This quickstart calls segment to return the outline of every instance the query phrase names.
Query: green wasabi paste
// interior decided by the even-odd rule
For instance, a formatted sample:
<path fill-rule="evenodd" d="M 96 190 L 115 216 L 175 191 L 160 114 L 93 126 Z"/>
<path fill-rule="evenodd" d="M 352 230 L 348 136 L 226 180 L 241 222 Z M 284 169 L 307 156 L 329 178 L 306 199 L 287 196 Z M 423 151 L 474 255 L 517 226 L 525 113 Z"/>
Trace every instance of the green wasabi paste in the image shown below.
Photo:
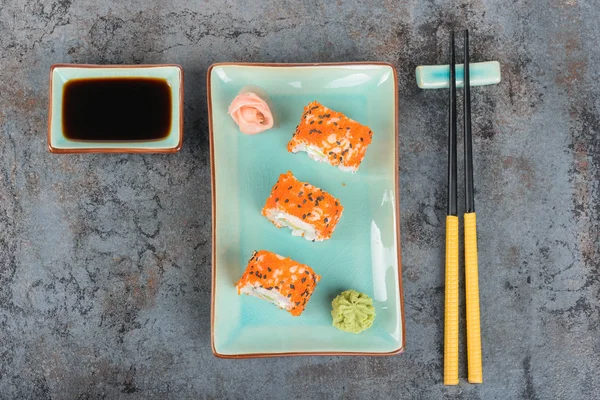
<path fill-rule="evenodd" d="M 340 330 L 357 334 L 371 327 L 376 316 L 373 301 L 368 295 L 352 290 L 346 290 L 337 296 L 332 302 L 332 309 L 331 313 L 333 320 L 333 325 Z"/>

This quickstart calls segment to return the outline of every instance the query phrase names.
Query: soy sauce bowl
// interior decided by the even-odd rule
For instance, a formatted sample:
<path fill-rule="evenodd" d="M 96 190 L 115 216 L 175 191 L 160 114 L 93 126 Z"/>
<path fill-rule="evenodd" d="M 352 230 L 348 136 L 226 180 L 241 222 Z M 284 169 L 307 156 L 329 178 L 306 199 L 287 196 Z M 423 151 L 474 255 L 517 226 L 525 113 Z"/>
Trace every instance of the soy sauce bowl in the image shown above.
<path fill-rule="evenodd" d="M 183 136 L 183 70 L 181 66 L 170 64 L 142 65 L 106 65 L 54 64 L 50 70 L 49 115 L 48 122 L 48 147 L 51 153 L 172 153 L 181 150 Z"/>

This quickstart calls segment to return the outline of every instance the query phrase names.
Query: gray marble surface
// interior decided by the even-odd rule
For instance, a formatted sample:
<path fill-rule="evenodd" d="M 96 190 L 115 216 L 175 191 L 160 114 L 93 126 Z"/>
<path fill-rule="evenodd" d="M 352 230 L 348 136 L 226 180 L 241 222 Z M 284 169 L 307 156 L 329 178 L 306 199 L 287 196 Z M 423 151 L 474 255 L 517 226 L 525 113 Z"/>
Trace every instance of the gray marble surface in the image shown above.
<path fill-rule="evenodd" d="M 0 0 L 0 398 L 82 399 L 87 398 L 211 398 L 312 399 L 329 398 L 600 399 L 600 183 L 600 87 L 599 12 L 591 0 L 479 1 L 255 1 L 248 0 L 182 1 L 99 1 Z M 205 77 L 208 65 L 221 61 L 317 62 L 381 60 L 395 64 L 399 74 L 401 224 L 407 343 L 405 354 L 393 357 L 307 357 L 237 361 L 215 359 L 210 350 L 210 292 L 211 208 Z M 442 386 L 443 288 L 443 236 L 445 208 L 446 91 L 421 91 L 415 86 L 414 67 L 446 62 L 448 29 L 470 27 L 473 61 L 498 60 L 502 63 L 502 84 L 473 89 L 473 118 L 480 253 L 484 385 L 467 385 L 464 350 L 461 346 L 461 384 L 455 387 Z M 60 63 L 180 63 L 185 69 L 185 138 L 182 152 L 172 155 L 51 155 L 46 148 L 48 72 L 51 64 Z"/>

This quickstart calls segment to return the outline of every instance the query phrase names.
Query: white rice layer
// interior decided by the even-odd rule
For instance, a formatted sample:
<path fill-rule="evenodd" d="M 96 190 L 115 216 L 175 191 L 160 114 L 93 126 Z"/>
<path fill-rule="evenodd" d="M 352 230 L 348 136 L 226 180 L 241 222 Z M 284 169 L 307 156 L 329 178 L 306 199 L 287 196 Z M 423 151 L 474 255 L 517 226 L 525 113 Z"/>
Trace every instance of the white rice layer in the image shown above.
<path fill-rule="evenodd" d="M 263 287 L 258 286 L 260 285 L 255 286 L 251 284 L 248 284 L 241 288 L 240 292 L 245 294 L 259 298 L 270 302 L 281 308 L 288 310 L 292 307 L 291 300 L 281 294 L 278 290 L 274 289 L 269 290 Z"/>
<path fill-rule="evenodd" d="M 266 217 L 273 222 L 279 227 L 287 227 L 291 229 L 294 236 L 304 236 L 305 239 L 311 241 L 315 240 L 320 241 L 324 240 L 319 238 L 314 226 L 307 222 L 297 217 L 281 211 L 277 209 L 268 209 Z"/>
<path fill-rule="evenodd" d="M 307 153 L 310 158 L 314 160 L 319 162 L 323 162 L 327 163 L 331 165 L 330 159 L 325 155 L 321 149 L 311 144 L 307 146 L 305 142 L 301 142 L 296 145 L 292 150 L 293 153 L 297 153 L 303 151 Z M 357 171 L 357 167 L 353 167 L 345 166 L 339 163 L 338 168 L 343 171 L 355 173 Z"/>

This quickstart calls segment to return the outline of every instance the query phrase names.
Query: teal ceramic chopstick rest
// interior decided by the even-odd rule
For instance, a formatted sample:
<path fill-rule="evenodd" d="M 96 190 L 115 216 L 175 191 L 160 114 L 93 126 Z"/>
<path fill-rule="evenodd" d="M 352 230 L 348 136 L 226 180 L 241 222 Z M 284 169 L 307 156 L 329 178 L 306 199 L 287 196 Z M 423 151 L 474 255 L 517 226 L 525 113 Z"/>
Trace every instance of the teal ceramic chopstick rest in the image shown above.
<path fill-rule="evenodd" d="M 437 89 L 449 87 L 449 65 L 430 65 L 428 66 L 418 66 L 416 69 L 416 79 L 418 87 L 422 89 Z M 491 85 L 500 83 L 501 79 L 500 64 L 496 61 L 489 61 L 487 62 L 470 63 L 470 86 L 478 86 Z M 463 64 L 456 64 L 456 87 L 463 87 L 464 81 L 464 68 Z"/>

